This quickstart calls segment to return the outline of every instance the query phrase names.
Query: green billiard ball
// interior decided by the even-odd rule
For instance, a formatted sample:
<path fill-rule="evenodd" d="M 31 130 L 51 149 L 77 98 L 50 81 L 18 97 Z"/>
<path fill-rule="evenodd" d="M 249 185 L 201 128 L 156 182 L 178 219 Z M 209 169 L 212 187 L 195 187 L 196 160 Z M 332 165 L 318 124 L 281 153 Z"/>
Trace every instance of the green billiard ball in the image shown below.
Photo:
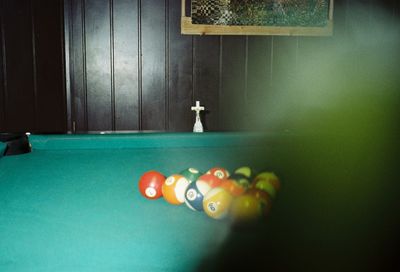
<path fill-rule="evenodd" d="M 269 172 L 265 171 L 258 174 L 254 179 L 251 185 L 251 188 L 254 188 L 259 189 L 265 191 L 273 198 L 275 197 L 277 192 L 280 188 L 280 182 L 278 177 L 273 172 Z"/>
<path fill-rule="evenodd" d="M 188 168 L 180 172 L 180 175 L 184 176 L 189 182 L 193 182 L 197 180 L 202 174 L 200 171 L 194 168 Z"/>

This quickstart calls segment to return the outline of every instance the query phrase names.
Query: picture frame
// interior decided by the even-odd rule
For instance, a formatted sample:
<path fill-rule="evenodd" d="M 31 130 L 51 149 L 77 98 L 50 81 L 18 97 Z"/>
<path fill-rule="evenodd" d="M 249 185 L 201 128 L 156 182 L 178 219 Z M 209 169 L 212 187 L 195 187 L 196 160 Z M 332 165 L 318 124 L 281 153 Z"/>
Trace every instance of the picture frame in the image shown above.
<path fill-rule="evenodd" d="M 246 25 L 241 22 L 245 20 L 237 20 L 240 24 L 229 24 L 229 20 L 225 20 L 221 24 L 220 20 L 215 20 L 215 11 L 214 14 L 214 20 L 211 24 L 206 21 L 213 21 L 205 17 L 197 18 L 193 18 L 193 11 L 195 7 L 192 6 L 192 2 L 196 3 L 199 2 L 208 2 L 205 0 L 194 0 L 190 1 L 182 0 L 181 34 L 188 35 L 269 35 L 292 36 L 331 36 L 333 33 L 333 14 L 334 0 L 326 0 L 326 3 L 330 6 L 326 7 L 323 14 L 327 18 L 322 18 L 319 15 L 320 22 L 316 25 L 307 25 L 307 20 L 297 20 L 301 23 L 296 24 L 296 18 L 285 24 L 286 21 L 282 20 L 283 24 L 276 23 L 271 25 Z M 282 1 L 287 3 L 282 10 L 289 5 L 291 0 L 269 0 L 273 4 L 277 3 L 282 5 Z M 230 0 L 210 0 L 209 2 L 213 5 L 218 5 L 219 2 L 224 3 L 230 3 Z M 272 14 L 269 18 L 263 17 L 274 22 L 279 21 L 279 15 L 272 18 Z M 188 5 L 190 5 L 191 17 L 187 16 Z M 252 10 L 252 7 L 240 6 L 239 7 L 243 9 Z M 261 1 L 265 6 L 268 1 L 267 0 Z M 263 11 L 262 9 L 253 8 L 253 10 L 258 10 Z M 230 16 L 233 11 L 228 10 Z M 258 2 L 256 1 L 242 1 L 245 2 Z M 268 9 L 265 13 L 271 14 Z M 222 20 L 224 15 L 219 11 L 221 15 Z M 215 7 L 212 7 L 212 11 L 214 11 Z M 299 0 L 305 2 L 307 0 Z M 292 6 L 292 10 L 296 9 Z"/>

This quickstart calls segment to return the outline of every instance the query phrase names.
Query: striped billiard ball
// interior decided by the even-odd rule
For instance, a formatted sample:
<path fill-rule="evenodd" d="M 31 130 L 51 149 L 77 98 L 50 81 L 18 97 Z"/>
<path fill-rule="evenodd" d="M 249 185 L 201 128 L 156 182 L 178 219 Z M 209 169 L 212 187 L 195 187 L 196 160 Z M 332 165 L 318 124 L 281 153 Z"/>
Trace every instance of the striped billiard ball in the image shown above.
<path fill-rule="evenodd" d="M 204 181 L 198 180 L 196 181 L 191 183 L 187 188 L 185 195 L 185 204 L 191 209 L 195 211 L 203 211 L 203 200 L 205 195 L 212 189 L 210 185 L 206 182 Z"/>
<path fill-rule="evenodd" d="M 180 172 L 180 176 L 181 175 L 185 177 L 191 182 L 193 182 L 197 180 L 202 174 L 200 171 L 194 168 L 188 168 Z"/>
<path fill-rule="evenodd" d="M 224 189 L 220 187 L 217 187 L 210 190 L 205 196 L 203 200 L 203 207 L 206 214 L 210 217 L 216 219 L 223 219 L 227 217 L 231 203 L 232 203 L 233 197 L 229 192 Z"/>
<path fill-rule="evenodd" d="M 211 174 L 221 179 L 225 179 L 229 177 L 230 173 L 225 168 L 219 167 L 214 167 L 207 171 L 207 174 Z"/>
<path fill-rule="evenodd" d="M 184 203 L 185 199 L 185 193 L 188 186 L 190 182 L 183 176 L 181 175 L 176 174 L 169 176 L 165 181 L 162 187 L 162 193 L 165 200 L 169 203 L 175 205 L 179 205 Z"/>
<path fill-rule="evenodd" d="M 211 188 L 213 188 L 217 187 L 221 184 L 223 180 L 219 178 L 214 175 L 210 174 L 204 174 L 198 178 L 199 181 L 203 181 L 209 184 Z"/>

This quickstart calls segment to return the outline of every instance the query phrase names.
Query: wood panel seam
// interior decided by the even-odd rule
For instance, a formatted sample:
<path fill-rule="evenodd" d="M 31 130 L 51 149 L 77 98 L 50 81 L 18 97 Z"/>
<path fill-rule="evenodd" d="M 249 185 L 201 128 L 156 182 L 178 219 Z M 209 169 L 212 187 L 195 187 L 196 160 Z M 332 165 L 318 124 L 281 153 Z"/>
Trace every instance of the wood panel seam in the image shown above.
<path fill-rule="evenodd" d="M 38 92 L 37 87 L 38 89 L 37 82 L 37 60 L 36 39 L 35 18 L 35 13 L 34 4 L 32 0 L 30 0 L 30 3 L 29 8 L 30 6 L 31 24 L 32 24 L 31 29 L 32 37 L 31 35 L 32 41 L 32 62 L 33 76 L 33 87 L 34 103 L 33 121 L 34 119 L 33 127 L 33 131 L 36 131 L 38 127 L 37 113 L 38 111 Z"/>

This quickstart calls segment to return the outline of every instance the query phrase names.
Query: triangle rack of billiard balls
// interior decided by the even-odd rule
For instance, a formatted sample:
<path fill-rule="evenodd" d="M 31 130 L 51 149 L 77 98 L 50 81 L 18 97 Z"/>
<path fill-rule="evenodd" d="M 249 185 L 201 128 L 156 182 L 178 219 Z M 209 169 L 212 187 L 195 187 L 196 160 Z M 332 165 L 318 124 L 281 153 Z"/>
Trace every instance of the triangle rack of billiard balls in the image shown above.
<path fill-rule="evenodd" d="M 235 169 L 231 174 L 226 168 L 220 167 L 214 167 L 203 173 L 194 168 L 188 168 L 178 173 L 167 176 L 155 170 L 145 172 L 140 178 L 138 184 L 140 193 L 146 198 L 152 200 L 162 198 L 167 202 L 173 205 L 180 205 L 184 204 L 193 211 L 201 211 L 211 218 L 216 219 L 224 219 L 228 218 L 235 222 L 244 222 L 258 220 L 266 218 L 271 208 L 273 200 L 280 189 L 280 180 L 274 172 L 266 171 L 255 173 L 251 167 L 245 166 Z"/>

